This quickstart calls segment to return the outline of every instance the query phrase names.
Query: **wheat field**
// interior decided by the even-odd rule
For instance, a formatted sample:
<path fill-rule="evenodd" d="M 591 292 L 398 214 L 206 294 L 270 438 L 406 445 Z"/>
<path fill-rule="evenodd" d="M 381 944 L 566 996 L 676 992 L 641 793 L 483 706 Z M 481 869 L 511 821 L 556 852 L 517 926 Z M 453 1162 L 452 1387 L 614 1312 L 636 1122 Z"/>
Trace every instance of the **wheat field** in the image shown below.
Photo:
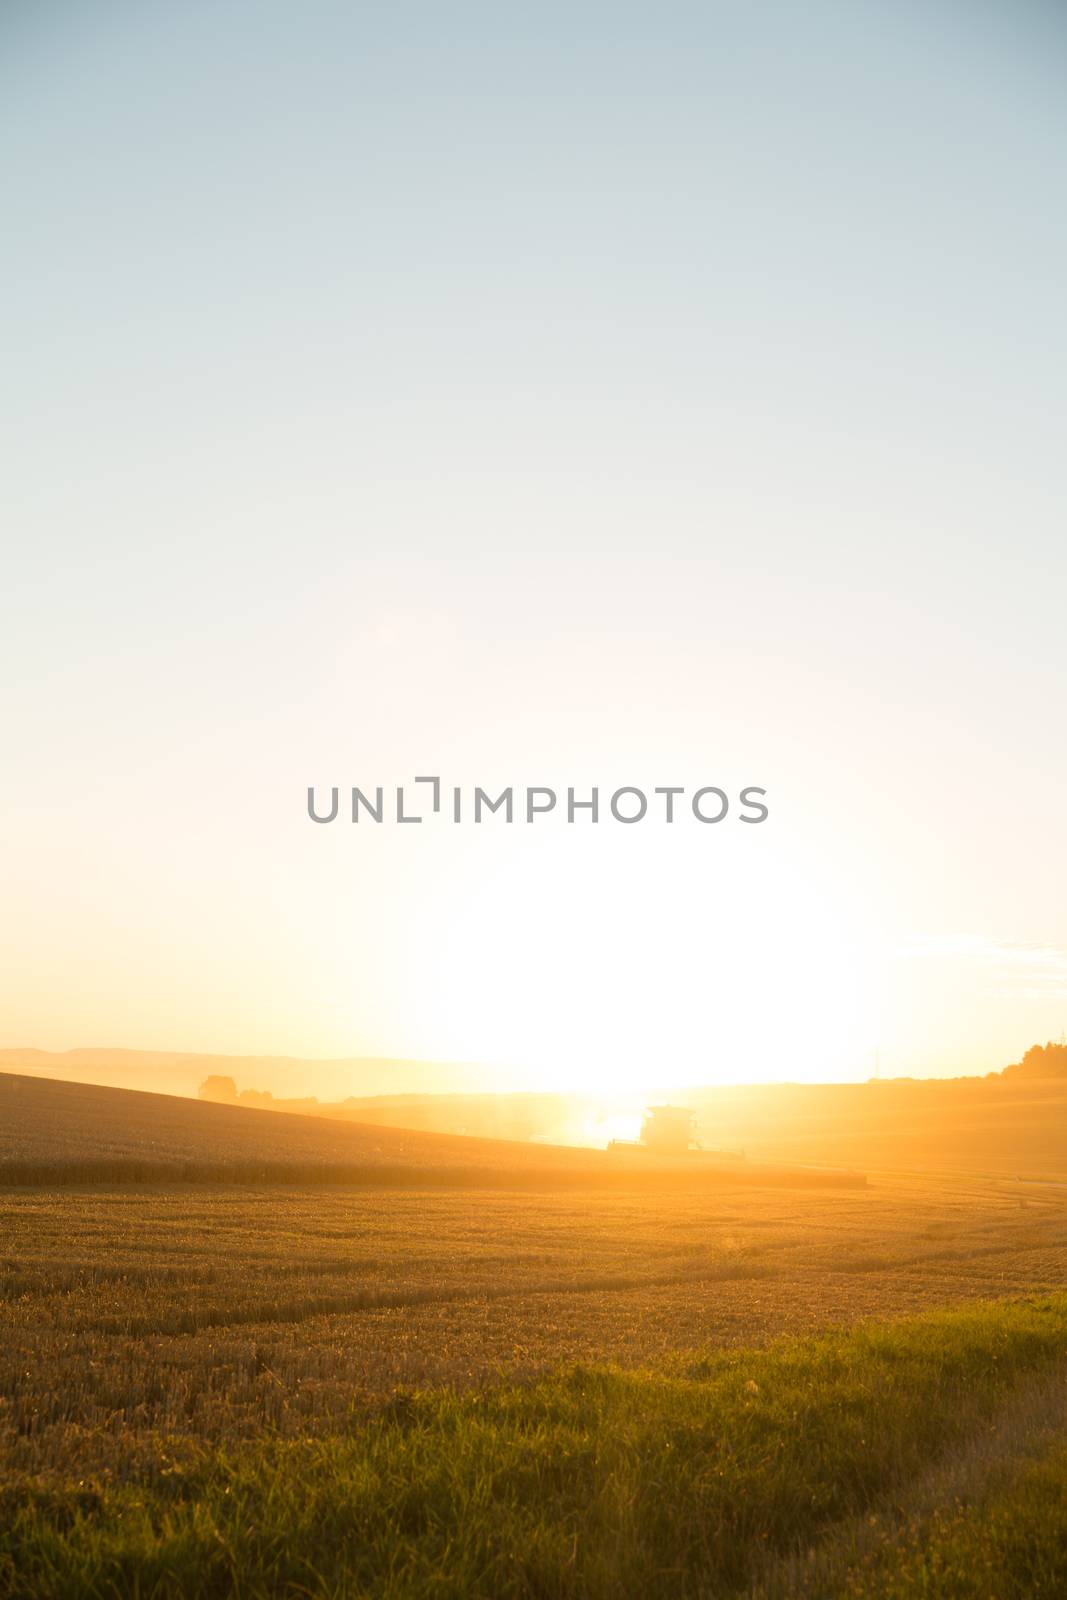
<path fill-rule="evenodd" d="M 1056 1192 L 1024 1195 L 1015 1183 L 897 1178 L 854 1193 L 796 1193 L 740 1188 L 706 1193 L 471 1194 L 130 1187 L 116 1190 L 7 1191 L 0 1201 L 0 1435 L 8 1464 L 33 1473 L 68 1467 L 73 1456 L 120 1470 L 132 1446 L 152 1448 L 161 1433 L 222 1440 L 270 1427 L 290 1434 L 327 1429 L 403 1387 L 470 1386 L 543 1372 L 563 1362 L 605 1360 L 634 1367 L 679 1351 L 748 1344 L 974 1298 L 1053 1290 L 1067 1281 L 1067 1204 Z"/>
<path fill-rule="evenodd" d="M 0 1184 L 0 1595 L 17 1600 L 302 1596 L 613 1597 L 640 1589 L 652 1596 L 1049 1595 L 1067 1581 L 1053 1516 L 1032 1516 L 1067 1480 L 1067 1297 L 1067 1188 L 1025 1174 L 901 1172 L 805 1176 L 797 1169 L 675 1171 L 668 1185 L 589 1164 L 587 1153 L 538 1153 L 514 1182 L 494 1182 L 510 1147 L 480 1150 L 441 1178 L 432 1156 L 465 1143 L 389 1130 L 341 1130 L 341 1138 L 395 1140 L 424 1162 L 418 1181 L 257 1181 L 249 1142 L 266 1139 L 284 1174 L 284 1133 L 293 1129 L 296 1162 L 331 1165 L 337 1131 L 241 1110 L 235 1182 L 215 1108 L 172 1102 L 153 1123 L 155 1097 L 96 1091 L 138 1115 L 111 1125 L 120 1150 L 102 1151 L 82 1098 L 57 1119 L 63 1181 L 33 1183 L 18 1157 L 34 1118 L 9 1119 L 0 1142 Z M 84 1182 L 84 1163 L 107 1158 L 124 1181 Z M 212 1176 L 187 1182 L 180 1161 L 205 1162 Z"/>

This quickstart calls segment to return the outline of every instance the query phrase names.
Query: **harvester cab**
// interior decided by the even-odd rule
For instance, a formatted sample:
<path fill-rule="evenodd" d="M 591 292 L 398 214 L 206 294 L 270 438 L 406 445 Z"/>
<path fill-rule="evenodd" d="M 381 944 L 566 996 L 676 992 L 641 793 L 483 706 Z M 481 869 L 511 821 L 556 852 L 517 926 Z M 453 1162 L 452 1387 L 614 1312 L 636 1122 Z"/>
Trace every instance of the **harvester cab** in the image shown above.
<path fill-rule="evenodd" d="M 649 1106 L 643 1121 L 640 1136 L 640 1144 L 650 1151 L 660 1154 L 684 1154 L 691 1150 L 701 1148 L 695 1132 L 696 1114 L 690 1108 L 667 1105 Z"/>

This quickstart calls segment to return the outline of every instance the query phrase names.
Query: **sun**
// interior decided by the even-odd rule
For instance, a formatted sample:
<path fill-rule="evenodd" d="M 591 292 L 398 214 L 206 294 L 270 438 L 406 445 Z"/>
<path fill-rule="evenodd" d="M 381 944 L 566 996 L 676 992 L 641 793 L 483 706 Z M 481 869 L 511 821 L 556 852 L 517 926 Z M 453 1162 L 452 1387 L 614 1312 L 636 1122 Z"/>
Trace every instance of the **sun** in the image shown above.
<path fill-rule="evenodd" d="M 436 917 L 437 951 L 420 994 L 420 1046 L 435 1057 L 499 1062 L 502 1088 L 555 1089 L 610 1096 L 690 1083 L 833 1079 L 860 1075 L 878 1037 L 872 965 L 848 905 L 830 895 L 825 882 L 775 853 L 727 849 L 698 861 L 661 834 L 644 841 L 587 835 L 497 852 L 491 871 L 471 875 L 462 894 Z"/>

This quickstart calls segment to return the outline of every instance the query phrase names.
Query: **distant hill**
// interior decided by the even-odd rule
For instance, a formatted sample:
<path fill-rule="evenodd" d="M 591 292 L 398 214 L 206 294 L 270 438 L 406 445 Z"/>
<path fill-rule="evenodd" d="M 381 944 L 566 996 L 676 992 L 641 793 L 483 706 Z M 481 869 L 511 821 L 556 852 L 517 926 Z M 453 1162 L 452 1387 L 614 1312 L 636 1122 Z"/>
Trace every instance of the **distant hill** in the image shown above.
<path fill-rule="evenodd" d="M 490 1091 L 499 1087 L 499 1074 L 487 1065 L 366 1057 L 323 1059 L 276 1056 L 239 1056 L 172 1051 L 148 1051 L 101 1047 L 55 1052 L 26 1048 L 0 1049 L 0 1071 L 165 1094 L 195 1096 L 202 1081 L 213 1075 L 233 1078 L 244 1086 L 255 1085 L 281 1096 L 306 1096 L 310 1087 L 320 1098 L 340 1101 L 348 1097 Z"/>
<path fill-rule="evenodd" d="M 785 1084 L 675 1091 L 697 1111 L 699 1135 L 706 1144 L 744 1148 L 751 1159 L 783 1161 L 822 1161 L 871 1171 L 897 1169 L 946 1171 L 1067 1178 L 1067 1081 L 1002 1073 L 980 1078 L 882 1080 L 841 1084 Z"/>
<path fill-rule="evenodd" d="M 661 1158 L 640 1153 L 627 1161 L 598 1150 L 493 1140 L 367 1125 L 12 1074 L 0 1073 L 0 1186 L 177 1181 L 305 1185 L 327 1183 L 370 1186 L 483 1188 L 697 1186 L 725 1184 L 855 1187 L 866 1184 L 862 1174 L 803 1170 L 795 1167 L 716 1162 L 702 1157 Z"/>
<path fill-rule="evenodd" d="M 0 1073 L 0 1169 L 14 1161 L 140 1160 L 170 1163 L 344 1163 L 364 1165 L 469 1166 L 487 1163 L 579 1165 L 595 1152 L 562 1150 L 348 1122 L 196 1101 L 189 1098 Z"/>
<path fill-rule="evenodd" d="M 33 1135 L 38 1153 L 47 1155 L 54 1137 L 80 1134 L 76 1119 L 84 1114 L 100 1153 L 140 1153 L 162 1139 L 165 1160 L 254 1159 L 303 1160 L 302 1147 L 312 1138 L 316 1160 L 470 1163 L 478 1146 L 488 1146 L 487 1161 L 544 1166 L 576 1152 L 585 1163 L 612 1136 L 634 1137 L 644 1102 L 634 1096 L 607 1109 L 588 1095 L 441 1092 L 455 1070 L 442 1064 L 390 1061 L 302 1063 L 290 1058 L 206 1056 L 186 1053 L 79 1050 L 62 1055 L 0 1050 L 0 1074 L 17 1060 L 17 1072 L 109 1085 L 122 1074 L 127 1085 L 172 1077 L 189 1097 L 214 1076 L 224 1084 L 231 1103 L 184 1102 L 151 1093 L 120 1101 L 89 1097 L 75 1115 L 70 1094 L 55 1106 L 58 1119 L 50 1131 L 43 1120 Z M 982 1078 L 884 1080 L 841 1084 L 789 1084 L 657 1089 L 656 1098 L 693 1107 L 704 1148 L 744 1151 L 750 1163 L 817 1164 L 871 1171 L 901 1169 L 1067 1178 L 1067 1046 L 1049 1044 L 1029 1049 L 1019 1064 Z M 248 1085 L 285 1081 L 298 1091 L 307 1083 L 295 1070 L 333 1066 L 344 1074 L 344 1095 L 321 1105 L 295 1100 L 287 1107 Z M 415 1090 L 351 1089 L 357 1070 L 367 1082 L 414 1082 Z M 0 1099 L 0 1161 L 3 1157 L 4 1114 L 15 1098 Z M 138 1130 L 133 1146 L 123 1141 L 132 1124 Z M 292 1076 L 282 1081 L 272 1072 L 283 1065 Z M 401 1147 L 392 1141 L 399 1129 L 408 1130 Z M 113 1130 L 105 1124 L 110 1113 L 119 1117 Z"/>
<path fill-rule="evenodd" d="M 698 1135 L 704 1147 L 746 1152 L 750 1160 L 831 1164 L 871 1169 L 967 1170 L 993 1173 L 1067 1176 L 1067 1079 L 1011 1071 L 980 1078 L 875 1080 L 840 1084 L 767 1084 L 712 1087 L 662 1086 L 655 1098 L 692 1107 L 697 1115 Z M 635 1137 L 644 1101 L 632 1096 L 607 1117 L 593 1097 L 574 1095 L 447 1094 L 366 1098 L 318 1108 L 322 1114 L 363 1123 L 483 1136 L 603 1147 L 612 1133 Z M 240 1104 L 261 1104 L 256 1094 L 244 1094 Z"/>

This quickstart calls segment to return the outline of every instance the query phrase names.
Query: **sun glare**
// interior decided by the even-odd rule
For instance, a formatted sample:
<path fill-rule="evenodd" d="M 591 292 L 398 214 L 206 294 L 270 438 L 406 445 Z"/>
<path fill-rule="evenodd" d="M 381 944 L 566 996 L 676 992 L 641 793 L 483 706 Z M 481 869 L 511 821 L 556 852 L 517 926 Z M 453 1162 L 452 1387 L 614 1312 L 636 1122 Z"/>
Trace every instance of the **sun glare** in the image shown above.
<path fill-rule="evenodd" d="M 715 870 L 713 898 L 699 891 L 684 874 L 664 875 L 647 853 L 634 849 L 624 862 L 618 850 L 572 856 L 562 865 L 547 845 L 540 853 L 516 854 L 452 913 L 448 943 L 435 968 L 437 981 L 422 996 L 423 1014 L 439 1055 L 500 1063 L 503 1087 L 564 1089 L 610 1097 L 688 1083 L 737 1083 L 783 1079 L 822 1080 L 863 1075 L 877 1040 L 877 1014 L 871 963 L 843 905 L 803 874 L 776 861 L 724 853 Z M 574 903 L 595 909 L 579 918 L 563 912 L 562 879 L 580 873 L 583 882 Z"/>

